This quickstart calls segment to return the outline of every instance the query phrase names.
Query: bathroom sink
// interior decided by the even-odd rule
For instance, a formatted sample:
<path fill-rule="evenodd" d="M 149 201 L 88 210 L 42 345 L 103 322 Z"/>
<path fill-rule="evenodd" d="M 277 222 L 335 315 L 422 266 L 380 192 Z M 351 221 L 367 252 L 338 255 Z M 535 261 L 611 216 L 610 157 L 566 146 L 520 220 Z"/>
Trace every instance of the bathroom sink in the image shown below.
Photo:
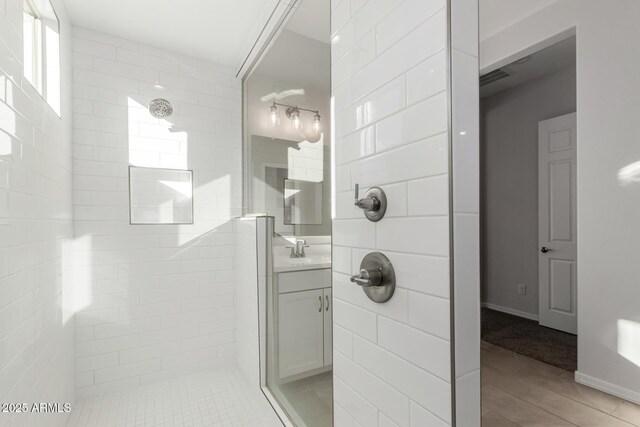
<path fill-rule="evenodd" d="M 296 271 L 318 269 L 331 268 L 331 244 L 316 244 L 303 247 L 305 248 L 305 257 L 292 258 L 290 255 L 292 250 L 290 245 L 277 245 L 273 247 L 273 262 L 274 272 L 279 272 Z"/>
<path fill-rule="evenodd" d="M 323 256 L 316 256 L 301 258 L 293 258 L 278 256 L 274 257 L 274 272 L 295 271 L 309 269 L 331 268 L 331 259 L 330 255 L 325 255 Z"/>

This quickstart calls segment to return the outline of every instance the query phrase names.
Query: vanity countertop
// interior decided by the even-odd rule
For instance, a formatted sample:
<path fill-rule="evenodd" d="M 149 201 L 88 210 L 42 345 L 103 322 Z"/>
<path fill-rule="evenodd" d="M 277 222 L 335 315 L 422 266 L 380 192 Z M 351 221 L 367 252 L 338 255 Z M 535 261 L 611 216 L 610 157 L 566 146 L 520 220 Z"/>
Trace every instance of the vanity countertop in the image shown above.
<path fill-rule="evenodd" d="M 302 258 L 290 258 L 290 249 L 280 246 L 274 246 L 273 251 L 273 267 L 274 273 L 309 270 L 318 269 L 331 268 L 331 258 L 330 245 L 312 245 L 306 249 L 306 256 Z"/>
<path fill-rule="evenodd" d="M 275 273 L 319 269 L 331 268 L 331 260 L 329 256 L 327 259 L 311 258 L 288 258 L 285 260 L 280 260 L 274 259 L 274 271 Z"/>

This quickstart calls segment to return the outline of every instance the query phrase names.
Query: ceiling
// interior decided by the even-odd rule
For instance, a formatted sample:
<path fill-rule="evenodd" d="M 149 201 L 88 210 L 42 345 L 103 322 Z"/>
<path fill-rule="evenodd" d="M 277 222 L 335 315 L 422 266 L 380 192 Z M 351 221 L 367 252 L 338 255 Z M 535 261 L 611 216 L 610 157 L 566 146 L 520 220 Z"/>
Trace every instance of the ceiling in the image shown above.
<path fill-rule="evenodd" d="M 286 29 L 327 44 L 330 44 L 330 1 L 326 0 L 303 0 L 296 9 L 294 15 L 286 22 Z"/>
<path fill-rule="evenodd" d="M 255 75 L 274 79 L 297 87 L 329 92 L 330 88 L 330 45 L 301 35 L 291 31 L 285 30 L 279 36 L 257 66 L 255 70 Z"/>
<path fill-rule="evenodd" d="M 481 41 L 501 31 L 546 7 L 558 1 L 558 0 L 480 0 L 479 4 L 480 36 Z"/>
<path fill-rule="evenodd" d="M 576 37 L 574 36 L 548 47 L 520 60 L 500 68 L 512 74 L 510 76 L 492 83 L 486 85 L 480 88 L 480 97 L 486 97 L 522 84 L 532 80 L 576 64 Z"/>
<path fill-rule="evenodd" d="M 231 67 L 236 67 L 247 54 L 279 0 L 182 0 L 178 1 L 164 0 L 64 0 L 73 25 L 160 47 L 204 59 Z"/>
<path fill-rule="evenodd" d="M 330 92 L 330 2 L 326 0 L 301 0 L 292 15 L 287 21 L 284 29 L 276 38 L 255 68 L 254 74 L 260 76 L 286 83 L 292 86 L 326 92 Z"/>

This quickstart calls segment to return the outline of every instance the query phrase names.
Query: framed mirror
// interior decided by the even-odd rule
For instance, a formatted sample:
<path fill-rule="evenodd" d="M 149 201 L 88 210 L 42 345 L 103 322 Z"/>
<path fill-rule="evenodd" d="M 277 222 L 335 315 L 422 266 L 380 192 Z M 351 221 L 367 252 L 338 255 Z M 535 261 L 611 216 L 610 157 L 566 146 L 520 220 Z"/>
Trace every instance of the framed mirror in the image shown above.
<path fill-rule="evenodd" d="M 301 225 L 322 224 L 322 182 L 316 182 L 288 179 L 284 179 L 284 223 L 288 225 Z"/>

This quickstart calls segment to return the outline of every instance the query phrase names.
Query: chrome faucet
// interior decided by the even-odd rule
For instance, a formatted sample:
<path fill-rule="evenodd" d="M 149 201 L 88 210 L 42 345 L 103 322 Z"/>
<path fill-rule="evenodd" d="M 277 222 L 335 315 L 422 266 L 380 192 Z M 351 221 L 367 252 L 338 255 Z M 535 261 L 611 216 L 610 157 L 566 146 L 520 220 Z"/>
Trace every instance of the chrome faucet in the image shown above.
<path fill-rule="evenodd" d="M 297 241 L 296 239 L 296 252 L 298 257 L 305 257 L 305 253 L 304 249 L 306 244 L 306 240 L 302 239 L 298 239 Z"/>
<path fill-rule="evenodd" d="M 290 256 L 290 258 L 302 258 L 306 256 L 304 247 L 308 247 L 310 246 L 306 245 L 306 240 L 302 239 L 298 239 L 297 238 L 295 247 L 291 246 L 286 247 L 291 249 Z"/>

